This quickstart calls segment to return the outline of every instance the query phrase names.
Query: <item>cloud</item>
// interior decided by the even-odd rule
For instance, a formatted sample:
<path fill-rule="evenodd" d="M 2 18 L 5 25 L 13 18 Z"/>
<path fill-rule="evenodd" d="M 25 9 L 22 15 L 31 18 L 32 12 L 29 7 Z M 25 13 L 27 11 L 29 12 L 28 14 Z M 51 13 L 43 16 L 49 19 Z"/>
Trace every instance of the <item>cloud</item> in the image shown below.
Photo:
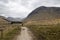
<path fill-rule="evenodd" d="M 0 0 L 1 2 L 8 3 L 8 0 Z"/>
<path fill-rule="evenodd" d="M 40 6 L 46 6 L 50 7 L 51 6 L 55 6 L 60 7 L 60 0 L 0 0 L 0 15 L 6 16 L 9 17 L 7 16 L 15 17 L 19 17 L 23 18 L 27 16 L 31 11 Z"/>

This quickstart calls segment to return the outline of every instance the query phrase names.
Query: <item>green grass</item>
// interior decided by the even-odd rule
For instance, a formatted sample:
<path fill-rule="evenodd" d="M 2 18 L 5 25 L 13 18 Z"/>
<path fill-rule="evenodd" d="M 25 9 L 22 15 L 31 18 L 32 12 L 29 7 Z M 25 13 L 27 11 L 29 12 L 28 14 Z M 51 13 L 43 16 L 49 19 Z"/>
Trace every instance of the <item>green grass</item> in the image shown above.
<path fill-rule="evenodd" d="M 5 36 L 4 40 L 12 40 L 14 37 L 15 36 L 20 32 L 20 29 L 16 28 L 6 34 L 6 38 Z"/>
<path fill-rule="evenodd" d="M 13 24 L 13 25 L 10 24 L 10 25 L 4 25 L 4 30 L 3 30 L 3 38 L 1 39 L 1 37 L 0 37 L 0 40 L 13 40 L 13 39 L 16 35 L 18 35 L 20 32 L 21 31 L 21 28 L 20 29 L 21 25 L 19 25 L 17 24 L 15 25 Z M 1 26 L 3 26 L 2 24 Z M 1 33 L 1 32 L 0 32 Z M 1 36 L 1 35 L 0 36 Z"/>
<path fill-rule="evenodd" d="M 38 40 L 60 40 L 60 24 L 56 24 L 58 25 L 29 25 L 28 28 L 30 28 L 34 35 L 37 39 Z"/>

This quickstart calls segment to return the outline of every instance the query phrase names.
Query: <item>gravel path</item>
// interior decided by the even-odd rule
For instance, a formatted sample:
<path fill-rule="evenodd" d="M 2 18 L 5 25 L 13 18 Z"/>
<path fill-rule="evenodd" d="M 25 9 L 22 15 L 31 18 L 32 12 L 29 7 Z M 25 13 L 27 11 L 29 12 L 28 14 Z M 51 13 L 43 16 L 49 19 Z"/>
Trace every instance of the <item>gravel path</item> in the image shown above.
<path fill-rule="evenodd" d="M 21 27 L 21 33 L 22 34 L 18 35 L 17 40 L 33 40 L 31 33 L 27 27 Z"/>

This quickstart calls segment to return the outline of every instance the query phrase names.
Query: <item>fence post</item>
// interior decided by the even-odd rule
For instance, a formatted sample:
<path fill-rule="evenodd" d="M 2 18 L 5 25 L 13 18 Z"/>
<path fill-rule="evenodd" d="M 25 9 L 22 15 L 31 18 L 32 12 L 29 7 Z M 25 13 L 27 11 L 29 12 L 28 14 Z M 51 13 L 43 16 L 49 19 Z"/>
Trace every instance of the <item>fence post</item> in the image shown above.
<path fill-rule="evenodd" d="M 3 38 L 3 32 L 4 28 L 2 27 L 0 27 L 1 37 L 2 40 Z"/>

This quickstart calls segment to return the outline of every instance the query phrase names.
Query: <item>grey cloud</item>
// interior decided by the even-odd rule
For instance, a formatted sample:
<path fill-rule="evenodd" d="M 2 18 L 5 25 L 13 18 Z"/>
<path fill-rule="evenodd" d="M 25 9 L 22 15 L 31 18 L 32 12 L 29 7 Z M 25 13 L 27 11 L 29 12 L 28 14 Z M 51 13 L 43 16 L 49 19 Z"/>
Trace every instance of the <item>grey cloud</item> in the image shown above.
<path fill-rule="evenodd" d="M 6 7 L 6 5 L 2 2 L 0 0 L 0 15 L 5 14 L 9 13 L 8 12 L 8 7 Z"/>
<path fill-rule="evenodd" d="M 28 1 L 30 0 L 21 0 L 21 5 L 26 6 L 28 6 Z"/>
<path fill-rule="evenodd" d="M 1 1 L 5 3 L 8 3 L 8 0 L 0 0 Z"/>
<path fill-rule="evenodd" d="M 57 6 L 57 5 L 60 6 L 60 0 L 0 0 L 0 15 L 12 16 L 12 17 L 26 17 L 33 10 L 36 8 L 40 6 L 54 6 L 54 5 Z M 23 8 L 19 11 L 19 8 Z M 11 2 L 11 4 L 8 3 Z M 8 6 L 5 5 L 8 4 Z M 19 6 L 18 9 L 17 6 Z M 18 10 L 19 12 L 16 12 Z M 13 4 L 12 6 L 11 4 Z M 10 10 L 11 8 L 12 10 Z M 24 9 L 26 9 L 25 11 Z M 16 6 L 16 7 L 15 7 Z M 16 9 L 15 9 L 16 8 Z M 22 11 L 21 11 L 22 10 Z M 23 12 L 24 11 L 24 12 Z"/>
<path fill-rule="evenodd" d="M 60 4 L 60 0 L 54 0 L 55 4 Z"/>

